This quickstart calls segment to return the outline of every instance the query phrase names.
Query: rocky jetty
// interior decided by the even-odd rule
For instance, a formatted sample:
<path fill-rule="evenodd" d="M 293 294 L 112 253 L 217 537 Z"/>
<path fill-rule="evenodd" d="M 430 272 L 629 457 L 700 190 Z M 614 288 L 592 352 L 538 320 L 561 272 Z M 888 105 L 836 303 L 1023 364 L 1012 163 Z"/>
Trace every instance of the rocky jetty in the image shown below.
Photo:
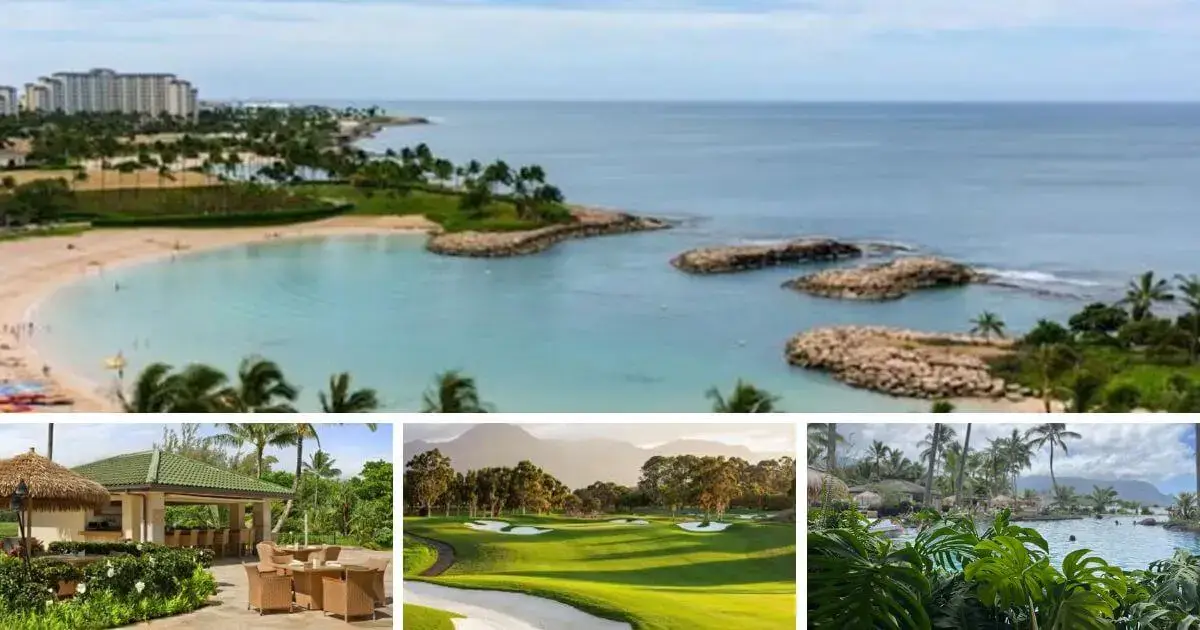
<path fill-rule="evenodd" d="M 572 222 L 549 226 L 532 230 L 509 232 L 485 232 L 469 231 L 434 235 L 427 241 L 426 248 L 431 252 L 442 255 L 483 258 L 521 256 L 539 253 L 564 240 L 664 229 L 671 226 L 662 220 L 603 210 L 577 208 L 572 210 L 574 218 Z"/>
<path fill-rule="evenodd" d="M 671 264 L 682 271 L 697 274 L 711 274 L 741 272 L 775 266 L 820 261 L 829 261 L 862 256 L 865 251 L 860 246 L 830 239 L 813 238 L 796 240 L 770 245 L 752 245 L 700 248 L 686 251 L 671 260 Z"/>
<path fill-rule="evenodd" d="M 899 299 L 914 290 L 937 287 L 961 286 L 969 283 L 986 281 L 986 276 L 963 264 L 935 257 L 911 257 L 849 269 L 830 269 L 785 282 L 782 286 L 822 297 L 865 300 L 884 300 Z"/>
<path fill-rule="evenodd" d="M 852 386 L 903 397 L 930 398 L 985 397 L 1019 400 L 1032 393 L 1010 386 L 1002 379 L 991 376 L 985 359 L 1010 352 L 1014 342 L 959 334 L 940 334 L 873 326 L 840 326 L 813 329 L 794 336 L 786 345 L 786 359 L 792 365 L 829 372 L 836 379 Z"/>

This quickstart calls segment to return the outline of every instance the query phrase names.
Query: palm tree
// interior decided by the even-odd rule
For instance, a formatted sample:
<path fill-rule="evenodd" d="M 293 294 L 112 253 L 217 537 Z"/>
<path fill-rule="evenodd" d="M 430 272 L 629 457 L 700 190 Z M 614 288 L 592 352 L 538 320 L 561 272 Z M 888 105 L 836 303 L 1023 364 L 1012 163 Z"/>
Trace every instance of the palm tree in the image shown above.
<path fill-rule="evenodd" d="M 264 471 L 264 462 L 265 450 L 268 446 L 283 447 L 291 446 L 296 444 L 295 424 L 248 423 L 242 424 L 232 423 L 216 424 L 226 431 L 213 436 L 212 440 L 218 444 L 238 447 L 249 445 L 253 450 L 255 458 L 255 476 L 261 478 Z"/>
<path fill-rule="evenodd" d="M 828 456 L 831 443 L 836 450 L 836 444 L 845 442 L 845 438 L 836 432 L 836 423 L 831 426 L 825 423 L 808 423 L 806 427 L 806 435 L 807 443 L 815 447 L 818 456 L 810 459 L 818 459 L 822 456 Z M 903 455 L 898 451 L 893 450 L 892 456 Z"/>
<path fill-rule="evenodd" d="M 1041 384 L 1040 393 L 1045 412 L 1051 414 L 1054 388 L 1054 384 L 1075 359 L 1075 357 L 1068 347 L 1061 344 L 1043 344 L 1034 349 L 1032 357 L 1040 377 Z"/>
<path fill-rule="evenodd" d="M 1052 504 L 1064 508 L 1069 512 L 1077 505 L 1079 498 L 1076 494 L 1073 486 L 1058 486 L 1054 485 L 1052 495 L 1053 497 Z"/>
<path fill-rule="evenodd" d="M 876 477 L 881 477 L 880 473 L 882 468 L 882 463 L 887 460 L 892 449 L 881 441 L 876 440 L 872 442 L 866 456 L 867 460 L 872 463 Z"/>
<path fill-rule="evenodd" d="M 47 459 L 53 461 L 54 430 L 54 423 L 48 423 L 48 436 Z"/>
<path fill-rule="evenodd" d="M 1049 444 L 1050 450 L 1049 468 L 1052 481 L 1052 488 L 1057 488 L 1053 467 L 1054 452 L 1056 448 L 1060 448 L 1066 456 L 1068 451 L 1066 441 L 1070 439 L 1081 439 L 1081 435 L 1076 432 L 1066 430 L 1066 423 L 1043 423 L 1028 430 L 1025 435 L 1027 442 L 1031 449 L 1038 450 Z"/>
<path fill-rule="evenodd" d="M 944 424 L 936 423 L 932 425 L 931 430 L 918 445 L 927 447 L 921 454 L 921 458 L 927 458 L 929 462 L 926 482 L 925 501 L 925 507 L 931 506 L 932 498 L 934 472 L 943 450 L 953 439 L 956 431 Z"/>
<path fill-rule="evenodd" d="M 1082 368 L 1076 368 L 1062 390 L 1070 402 L 1066 408 L 1066 412 L 1079 413 L 1086 413 L 1097 408 L 1100 402 L 1101 396 L 1109 380 L 1107 376 L 1100 373 Z"/>
<path fill-rule="evenodd" d="M 961 506 L 962 500 L 962 484 L 966 461 L 969 455 L 969 449 L 972 424 L 968 422 L 964 440 L 961 457 L 960 458 L 955 483 L 955 495 L 956 505 Z"/>
<path fill-rule="evenodd" d="M 274 445 L 283 446 L 296 445 L 296 462 L 294 474 L 292 491 L 293 497 L 299 495 L 303 469 L 303 446 L 306 439 L 315 440 L 320 451 L 320 440 L 314 424 L 310 423 L 296 423 L 287 425 L 277 425 L 284 428 L 276 435 Z M 273 529 L 276 534 L 280 531 L 293 506 L 293 499 L 289 498 L 285 504 L 282 513 Z M 376 432 L 378 424 L 373 423 L 366 423 L 366 428 L 372 432 Z"/>
<path fill-rule="evenodd" d="M 279 366 L 275 363 L 257 356 L 251 356 L 243 359 L 239 367 L 236 386 L 227 389 L 223 394 L 222 399 L 229 412 L 240 413 L 294 413 L 295 409 L 292 405 L 298 395 L 297 389 L 288 383 Z"/>
<path fill-rule="evenodd" d="M 983 311 L 980 315 L 970 321 L 973 326 L 970 332 L 972 335 L 979 334 L 986 340 L 990 339 L 991 335 L 995 334 L 998 338 L 1004 338 L 1005 323 L 995 314 L 989 311 Z"/>
<path fill-rule="evenodd" d="M 484 413 L 488 411 L 486 404 L 480 401 L 474 378 L 465 376 L 456 370 L 451 370 L 435 376 L 435 385 L 424 393 L 423 400 L 422 413 Z"/>
<path fill-rule="evenodd" d="M 1094 484 L 1092 493 L 1087 497 L 1094 505 L 1098 514 L 1103 513 L 1106 507 L 1114 501 L 1119 496 L 1112 486 L 1102 488 Z"/>
<path fill-rule="evenodd" d="M 376 411 L 380 406 L 375 390 L 367 388 L 351 391 L 351 376 L 347 371 L 330 377 L 329 394 L 323 391 L 318 394 L 323 413 L 366 413 Z"/>
<path fill-rule="evenodd" d="M 776 411 L 774 405 L 778 402 L 779 398 L 766 391 L 756 387 L 739 379 L 736 383 L 731 396 L 727 399 L 723 397 L 719 390 L 715 387 L 710 388 L 705 394 L 707 398 L 713 401 L 712 411 L 716 413 L 771 413 Z"/>
<path fill-rule="evenodd" d="M 172 411 L 176 392 L 177 382 L 171 379 L 172 366 L 162 363 L 153 363 L 142 370 L 134 384 L 132 395 L 127 397 L 124 391 L 119 388 L 116 393 L 119 403 L 123 411 L 127 413 L 166 413 Z"/>
<path fill-rule="evenodd" d="M 168 386 L 171 391 L 170 413 L 218 413 L 227 411 L 226 402 L 229 390 L 227 386 L 228 378 L 222 371 L 204 364 L 187 365 L 181 372 L 170 377 Z"/>
<path fill-rule="evenodd" d="M 1133 321 L 1140 321 L 1153 314 L 1151 310 L 1155 302 L 1166 302 L 1174 299 L 1168 283 L 1165 279 L 1155 279 L 1153 271 L 1147 271 L 1134 280 L 1130 281 L 1124 298 L 1117 303 L 1122 304 L 1128 304 L 1130 308 L 1130 316 Z"/>
<path fill-rule="evenodd" d="M 339 469 L 334 467 L 335 459 L 326 452 L 322 450 L 318 450 L 310 455 L 309 461 L 303 465 L 306 472 L 310 472 L 321 478 L 330 479 L 340 477 L 343 472 Z"/>
<path fill-rule="evenodd" d="M 837 423 L 828 423 L 826 440 L 827 442 L 827 470 L 830 474 L 835 470 L 836 464 L 836 447 L 838 439 L 837 428 Z"/>
<path fill-rule="evenodd" d="M 1192 362 L 1196 362 L 1200 355 L 1200 276 L 1194 274 L 1189 276 L 1177 275 L 1178 288 L 1184 302 L 1190 310 L 1191 319 L 1190 354 Z"/>

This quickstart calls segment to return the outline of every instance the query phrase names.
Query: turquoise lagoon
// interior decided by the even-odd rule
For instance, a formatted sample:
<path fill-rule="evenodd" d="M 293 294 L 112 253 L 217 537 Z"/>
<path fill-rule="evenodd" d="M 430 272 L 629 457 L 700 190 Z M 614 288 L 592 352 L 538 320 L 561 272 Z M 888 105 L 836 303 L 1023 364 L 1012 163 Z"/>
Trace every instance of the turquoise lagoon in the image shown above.
<path fill-rule="evenodd" d="M 38 319 L 52 329 L 38 344 L 53 366 L 106 383 L 102 359 L 123 351 L 133 373 L 149 362 L 207 362 L 232 372 L 243 355 L 258 354 L 277 360 L 303 389 L 302 407 L 312 409 L 331 372 L 350 371 L 359 385 L 375 387 L 390 410 L 414 410 L 436 371 L 459 368 L 477 378 L 483 397 L 505 412 L 679 412 L 707 410 L 704 391 L 713 385 L 728 390 L 739 377 L 776 392 L 788 411 L 907 411 L 927 406 L 848 389 L 819 374 L 788 368 L 782 354 L 788 336 L 813 326 L 854 323 L 963 331 L 981 310 L 996 311 L 1017 331 L 1044 317 L 1064 318 L 1088 300 L 1114 298 L 1131 275 L 1152 267 L 1161 273 L 1196 272 L 1194 200 L 1200 196 L 1200 156 L 1186 149 L 1200 143 L 1200 106 L 1162 106 L 483 104 L 389 104 L 389 110 L 434 115 L 437 126 L 391 129 L 366 143 L 374 151 L 423 141 L 454 160 L 503 156 L 510 164 L 541 163 L 574 200 L 678 219 L 673 230 L 565 243 L 539 256 L 502 260 L 455 259 L 428 255 L 419 236 L 363 236 L 280 242 L 192 254 L 169 262 L 119 269 L 69 285 L 47 300 Z M 886 304 L 829 301 L 782 290 L 779 284 L 802 270 L 780 269 L 731 276 L 691 277 L 668 266 L 672 255 L 700 245 L 771 240 L 806 234 L 895 241 L 998 271 L 1025 289 L 978 287 L 924 293 Z"/>

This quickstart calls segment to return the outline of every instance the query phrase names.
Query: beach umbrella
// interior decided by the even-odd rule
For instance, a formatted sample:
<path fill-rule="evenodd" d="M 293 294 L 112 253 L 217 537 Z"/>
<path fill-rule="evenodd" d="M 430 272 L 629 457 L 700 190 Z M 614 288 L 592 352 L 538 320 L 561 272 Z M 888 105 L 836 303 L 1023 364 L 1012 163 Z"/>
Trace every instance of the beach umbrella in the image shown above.
<path fill-rule="evenodd" d="M 877 508 L 883 505 L 883 497 L 876 493 L 869 491 L 865 491 L 854 496 L 854 500 L 859 507 L 864 509 Z"/>
<path fill-rule="evenodd" d="M 112 501 L 109 492 L 101 485 L 37 454 L 32 449 L 27 453 L 8 459 L 0 460 L 0 505 L 7 506 L 20 482 L 24 480 L 28 487 L 28 501 L 30 511 L 72 511 L 105 507 Z"/>
<path fill-rule="evenodd" d="M 849 500 L 849 488 L 844 482 L 830 474 L 809 468 L 807 472 L 807 494 L 809 503 L 822 500 L 827 492 L 831 500 Z"/>

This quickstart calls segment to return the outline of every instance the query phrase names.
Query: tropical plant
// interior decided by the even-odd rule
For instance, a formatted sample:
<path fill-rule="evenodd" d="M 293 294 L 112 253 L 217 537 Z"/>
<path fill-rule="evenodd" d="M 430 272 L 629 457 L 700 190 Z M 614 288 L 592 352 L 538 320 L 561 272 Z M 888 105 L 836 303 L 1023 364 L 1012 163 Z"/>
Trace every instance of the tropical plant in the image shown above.
<path fill-rule="evenodd" d="M 324 391 L 317 393 L 323 413 L 366 413 L 376 411 L 380 406 L 375 390 L 366 388 L 351 391 L 351 375 L 347 372 L 343 372 L 330 377 L 328 394 Z"/>
<path fill-rule="evenodd" d="M 710 388 L 706 393 L 706 397 L 713 401 L 712 411 L 716 413 L 771 413 L 776 411 L 775 406 L 779 398 L 766 391 L 756 387 L 739 379 L 736 383 L 730 397 L 726 399 L 716 387 Z"/>
<path fill-rule="evenodd" d="M 440 374 L 436 377 L 434 386 L 424 393 L 422 412 L 427 413 L 484 413 L 488 411 L 488 405 L 481 403 L 474 379 L 466 376 L 455 370 L 451 370 Z"/>
<path fill-rule="evenodd" d="M 1057 488 L 1053 465 L 1054 455 L 1056 448 L 1067 454 L 1067 440 L 1083 438 L 1079 433 L 1066 430 L 1066 423 L 1043 423 L 1028 430 L 1025 435 L 1029 447 L 1034 450 L 1039 450 L 1045 446 L 1049 446 L 1050 453 L 1049 466 L 1052 483 L 1052 488 Z"/>
<path fill-rule="evenodd" d="M 1112 504 L 1117 499 L 1118 494 L 1111 485 L 1103 488 L 1094 485 L 1091 493 L 1087 498 L 1092 504 L 1098 514 L 1102 513 L 1106 510 L 1108 505 Z"/>
<path fill-rule="evenodd" d="M 284 424 L 254 423 L 239 424 L 235 423 L 219 423 L 215 425 L 224 431 L 211 437 L 214 443 L 224 445 L 237 447 L 248 446 L 252 448 L 255 458 L 255 476 L 261 478 L 266 470 L 264 466 L 265 451 L 268 446 L 283 447 L 291 446 L 296 444 L 295 425 Z"/>
<path fill-rule="evenodd" d="M 1200 357 L 1200 276 L 1193 274 L 1189 276 L 1176 275 L 1177 286 L 1182 300 L 1189 309 L 1191 328 L 1189 332 L 1190 340 L 1190 355 L 1192 362 L 1196 362 Z"/>
<path fill-rule="evenodd" d="M 1128 285 L 1125 296 L 1119 303 L 1129 305 L 1131 321 L 1140 321 L 1152 315 L 1152 309 L 1155 303 L 1167 302 L 1174 299 L 1168 281 L 1164 279 L 1156 279 L 1153 271 L 1146 271 Z"/>
<path fill-rule="evenodd" d="M 995 313 L 988 311 L 983 311 L 980 315 L 969 321 L 973 326 L 970 331 L 972 335 L 978 334 L 986 340 L 990 339 L 993 334 L 999 338 L 1005 338 L 1005 323 Z"/>
<path fill-rule="evenodd" d="M 276 363 L 257 356 L 250 356 L 243 359 L 238 369 L 236 384 L 219 394 L 220 402 L 224 411 L 236 413 L 293 413 L 296 409 L 292 406 L 298 395 L 298 390 L 287 382 L 280 367 Z"/>

